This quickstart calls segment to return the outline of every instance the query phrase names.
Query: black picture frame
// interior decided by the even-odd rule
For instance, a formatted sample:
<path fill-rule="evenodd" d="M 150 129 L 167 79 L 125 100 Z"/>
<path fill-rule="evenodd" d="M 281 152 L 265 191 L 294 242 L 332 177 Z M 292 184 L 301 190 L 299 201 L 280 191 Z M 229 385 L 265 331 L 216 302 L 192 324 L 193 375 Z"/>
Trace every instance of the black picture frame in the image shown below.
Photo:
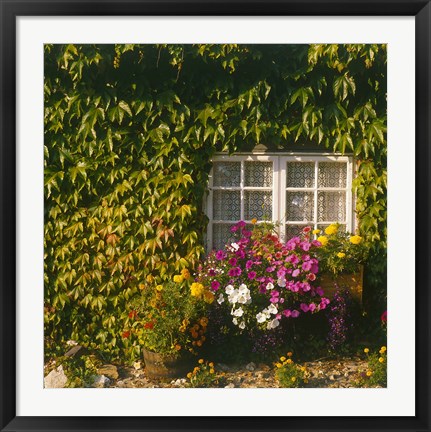
<path fill-rule="evenodd" d="M 360 1 L 326 0 L 233 1 L 155 0 L 151 1 L 139 0 L 118 1 L 0 0 L 1 26 L 1 55 L 0 182 L 0 331 L 1 338 L 0 359 L 0 431 L 83 431 L 104 430 L 108 431 L 229 430 L 287 430 L 291 431 L 332 430 L 358 431 L 367 430 L 387 430 L 430 431 L 430 377 L 429 372 L 430 326 L 429 270 L 431 266 L 429 250 L 430 154 L 430 38 L 431 6 L 429 1 L 409 0 L 364 0 Z M 277 15 L 300 16 L 415 16 L 416 140 L 416 191 L 416 319 L 416 415 L 411 417 L 285 417 L 281 415 L 269 417 L 19 417 L 16 413 L 16 338 L 15 334 L 16 312 L 16 175 L 17 171 L 16 162 L 16 18 L 20 16 L 112 16 L 141 15 L 146 16 L 164 15 L 183 16 L 217 15 L 221 16 L 234 15 L 261 16 Z"/>

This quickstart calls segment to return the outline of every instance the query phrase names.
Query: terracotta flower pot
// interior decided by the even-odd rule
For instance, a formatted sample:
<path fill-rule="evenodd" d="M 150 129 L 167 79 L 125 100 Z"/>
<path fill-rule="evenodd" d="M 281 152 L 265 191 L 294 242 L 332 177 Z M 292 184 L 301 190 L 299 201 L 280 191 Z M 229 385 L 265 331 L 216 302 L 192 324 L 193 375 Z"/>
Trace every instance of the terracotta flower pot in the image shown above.
<path fill-rule="evenodd" d="M 162 379 L 165 378 L 176 378 L 185 377 L 187 373 L 191 371 L 196 361 L 196 357 L 187 352 L 173 355 L 156 353 L 143 348 L 143 355 L 145 363 L 145 372 L 148 378 Z"/>
<path fill-rule="evenodd" d="M 363 266 L 361 266 L 358 273 L 354 273 L 344 274 L 340 274 L 336 276 L 332 274 L 327 273 L 321 274 L 319 284 L 324 292 L 324 296 L 330 299 L 334 297 L 336 291 L 342 289 L 348 289 L 352 296 L 362 304 L 363 280 Z"/>

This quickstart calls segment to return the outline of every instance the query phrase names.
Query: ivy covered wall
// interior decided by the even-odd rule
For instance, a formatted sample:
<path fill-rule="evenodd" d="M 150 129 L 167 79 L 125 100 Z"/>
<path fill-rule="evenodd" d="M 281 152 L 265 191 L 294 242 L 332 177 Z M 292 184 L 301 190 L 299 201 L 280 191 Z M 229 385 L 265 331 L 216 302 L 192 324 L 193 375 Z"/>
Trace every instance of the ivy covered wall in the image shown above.
<path fill-rule="evenodd" d="M 184 267 L 192 269 L 204 255 L 203 238 L 207 221 L 201 207 L 210 168 L 210 160 L 215 151 L 249 151 L 259 142 L 273 149 L 288 151 L 309 142 L 323 150 L 354 154 L 359 162 L 354 187 L 361 233 L 373 247 L 367 271 L 367 281 L 370 299 L 384 301 L 386 282 L 386 48 L 382 45 L 45 45 L 45 337 L 59 342 L 72 339 L 115 356 L 124 354 L 129 349 L 120 337 L 128 312 L 126 305 L 152 279 L 162 282 Z"/>

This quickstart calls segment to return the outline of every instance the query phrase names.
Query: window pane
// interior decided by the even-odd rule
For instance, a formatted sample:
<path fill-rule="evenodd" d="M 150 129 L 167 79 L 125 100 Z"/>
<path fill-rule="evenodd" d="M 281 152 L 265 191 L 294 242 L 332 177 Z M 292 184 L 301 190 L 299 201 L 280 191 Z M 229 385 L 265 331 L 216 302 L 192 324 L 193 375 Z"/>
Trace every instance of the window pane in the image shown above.
<path fill-rule="evenodd" d="M 229 191 L 215 190 L 213 193 L 213 219 L 216 220 L 235 221 L 239 221 L 241 217 L 240 206 L 240 191 Z"/>
<path fill-rule="evenodd" d="M 314 162 L 287 162 L 287 174 L 286 183 L 287 187 L 305 188 L 309 188 L 314 187 L 315 167 Z"/>
<path fill-rule="evenodd" d="M 313 226 L 309 224 L 299 225 L 290 225 L 286 224 L 285 229 L 285 236 L 286 240 L 288 240 L 293 237 L 297 236 L 301 234 L 303 228 L 307 226 Z"/>
<path fill-rule="evenodd" d="M 272 187 L 272 176 L 273 166 L 272 162 L 245 162 L 245 174 L 244 185 L 254 187 Z"/>
<path fill-rule="evenodd" d="M 236 187 L 240 187 L 240 182 L 241 162 L 215 162 L 213 165 L 213 186 Z"/>
<path fill-rule="evenodd" d="M 225 245 L 232 242 L 234 239 L 234 235 L 230 232 L 230 228 L 234 225 L 230 224 L 213 224 L 213 243 L 212 247 L 217 250 L 224 249 Z"/>
<path fill-rule="evenodd" d="M 345 192 L 328 192 L 318 191 L 318 221 L 337 222 L 337 221 L 342 222 L 346 220 L 346 196 Z"/>
<path fill-rule="evenodd" d="M 314 192 L 290 191 L 286 191 L 286 221 L 313 221 L 314 217 Z"/>
<path fill-rule="evenodd" d="M 255 218 L 259 220 L 272 220 L 272 191 L 244 191 L 244 219 L 249 220 Z"/>
<path fill-rule="evenodd" d="M 347 163 L 331 162 L 319 162 L 318 169 L 318 187 L 331 187 L 344 188 L 346 187 L 347 169 Z"/>

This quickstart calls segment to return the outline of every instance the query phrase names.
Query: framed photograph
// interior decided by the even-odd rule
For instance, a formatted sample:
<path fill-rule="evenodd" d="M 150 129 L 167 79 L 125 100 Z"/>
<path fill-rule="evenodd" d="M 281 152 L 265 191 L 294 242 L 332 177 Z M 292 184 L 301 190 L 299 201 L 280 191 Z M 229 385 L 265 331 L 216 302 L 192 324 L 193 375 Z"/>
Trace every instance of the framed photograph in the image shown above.
<path fill-rule="evenodd" d="M 0 431 L 59 430 L 390 430 L 429 431 L 429 235 L 430 5 L 428 1 L 334 2 L 201 2 L 99 1 L 89 2 L 1 0 L 1 116 L 0 173 L 1 206 L 0 271 L 1 282 Z"/>

